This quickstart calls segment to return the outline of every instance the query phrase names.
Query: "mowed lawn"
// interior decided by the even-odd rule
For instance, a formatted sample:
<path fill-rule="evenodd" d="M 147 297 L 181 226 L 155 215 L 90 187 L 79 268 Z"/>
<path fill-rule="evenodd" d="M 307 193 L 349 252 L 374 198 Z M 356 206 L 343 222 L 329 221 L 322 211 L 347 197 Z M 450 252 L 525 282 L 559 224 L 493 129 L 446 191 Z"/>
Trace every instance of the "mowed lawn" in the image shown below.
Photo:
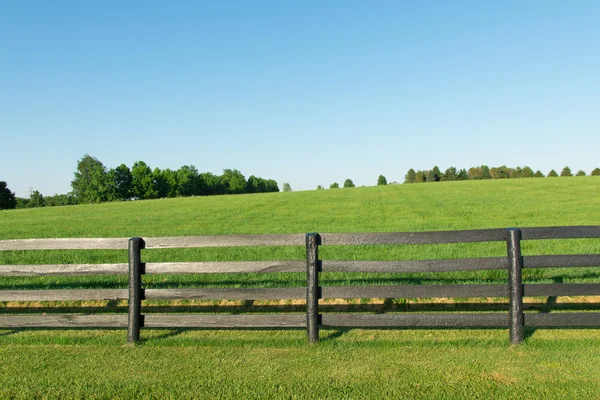
<path fill-rule="evenodd" d="M 507 330 L 323 330 L 319 345 L 306 345 L 306 333 L 300 330 L 249 330 L 243 331 L 199 330 L 143 330 L 143 343 L 134 347 L 124 346 L 126 332 L 101 330 L 0 330 L 0 398 L 461 398 L 597 398 L 600 391 L 600 330 L 528 330 L 523 346 L 509 347 Z M 404 185 L 283 193 L 174 199 L 0 212 L 0 239 L 59 237 L 125 237 L 279 233 L 415 231 L 600 224 L 600 177 L 574 177 Z M 372 246 L 323 248 L 321 257 L 327 259 L 413 259 L 493 256 L 505 254 L 506 246 L 498 244 L 418 246 Z M 145 261 L 177 261 L 303 259 L 302 247 L 246 249 L 145 250 Z M 475 273 L 381 275 L 369 274 L 323 274 L 323 284 L 448 283 L 505 282 L 503 270 Z M 249 274 L 245 277 L 227 275 L 209 277 L 157 276 L 147 283 L 156 287 L 241 285 L 246 286 L 303 286 L 303 274 Z M 126 262 L 126 251 L 68 252 L 0 252 L 0 264 L 107 262 Z M 125 277 L 66 278 L 0 278 L 0 289 L 75 287 L 128 287 Z M 524 242 L 524 254 L 600 253 L 600 240 Z M 525 282 L 600 282 L 598 271 L 592 267 L 564 271 L 557 269 L 524 272 Z M 124 305 L 64 303 L 66 307 L 88 306 L 101 312 L 123 311 Z M 38 307 L 45 312 L 61 312 L 60 304 L 28 304 L 28 312 Z M 14 304 L 0 304 L 2 313 L 20 312 Z M 599 309 L 593 298 L 585 300 L 593 311 Z M 553 299 L 563 305 L 577 299 Z M 532 299 L 546 305 L 549 299 Z"/>

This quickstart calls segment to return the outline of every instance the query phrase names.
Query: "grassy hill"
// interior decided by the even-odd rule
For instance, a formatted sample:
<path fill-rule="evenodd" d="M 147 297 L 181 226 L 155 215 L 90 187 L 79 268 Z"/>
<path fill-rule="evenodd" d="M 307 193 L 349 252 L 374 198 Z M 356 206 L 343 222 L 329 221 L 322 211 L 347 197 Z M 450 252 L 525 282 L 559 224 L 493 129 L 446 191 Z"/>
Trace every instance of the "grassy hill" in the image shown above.
<path fill-rule="evenodd" d="M 114 237 L 204 235 L 267 233 L 410 231 L 469 229 L 517 226 L 600 225 L 600 177 L 572 177 L 560 178 L 444 182 L 425 184 L 398 185 L 297 192 L 168 199 L 33 209 L 0 211 L 0 239 L 55 237 Z"/>

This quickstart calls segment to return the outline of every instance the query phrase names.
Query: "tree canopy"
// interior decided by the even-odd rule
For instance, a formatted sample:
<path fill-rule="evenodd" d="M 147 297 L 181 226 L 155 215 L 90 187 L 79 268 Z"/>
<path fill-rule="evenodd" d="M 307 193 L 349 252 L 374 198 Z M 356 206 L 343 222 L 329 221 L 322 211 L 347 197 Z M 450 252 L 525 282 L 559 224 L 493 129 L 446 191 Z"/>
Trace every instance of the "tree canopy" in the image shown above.
<path fill-rule="evenodd" d="M 17 204 L 16 200 L 15 195 L 8 187 L 6 181 L 0 181 L 0 210 L 9 209 L 15 209 Z"/>

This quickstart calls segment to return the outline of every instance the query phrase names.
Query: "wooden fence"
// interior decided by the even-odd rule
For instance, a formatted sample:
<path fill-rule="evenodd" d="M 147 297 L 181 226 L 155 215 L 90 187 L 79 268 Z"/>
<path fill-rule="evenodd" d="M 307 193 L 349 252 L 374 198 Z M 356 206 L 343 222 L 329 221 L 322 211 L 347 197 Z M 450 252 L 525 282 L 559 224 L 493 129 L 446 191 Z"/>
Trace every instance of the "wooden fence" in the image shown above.
<path fill-rule="evenodd" d="M 581 296 L 600 295 L 600 283 L 568 284 L 522 284 L 522 268 L 591 267 L 600 266 L 600 254 L 521 256 L 521 240 L 584 238 L 600 238 L 600 226 L 579 226 L 574 227 L 558 227 L 400 233 L 375 233 L 255 235 L 114 239 L 46 239 L 0 240 L 0 250 L 50 250 L 129 249 L 129 264 L 4 265 L 0 265 L 0 276 L 31 276 L 129 274 L 129 289 L 0 290 L 0 301 L 118 300 L 128 298 L 128 315 L 0 315 L 0 328 L 128 328 L 127 342 L 139 342 L 141 328 L 306 328 L 310 344 L 318 341 L 320 327 L 411 328 L 509 328 L 510 343 L 521 343 L 525 327 L 600 327 L 600 312 L 523 313 L 523 296 Z M 507 255 L 503 257 L 397 261 L 354 261 L 320 260 L 319 248 L 323 246 L 352 245 L 387 245 L 501 242 L 507 243 Z M 319 299 L 372 298 L 456 298 L 509 297 L 509 313 L 448 313 L 428 314 L 401 313 L 379 314 L 349 313 L 319 313 Z M 508 270 L 508 282 L 504 284 L 394 285 L 350 286 L 319 286 L 319 273 L 325 272 L 399 273 L 497 270 Z M 264 288 L 217 288 L 143 289 L 144 274 L 263 273 L 271 272 L 306 272 L 306 287 Z M 306 246 L 306 259 L 295 261 L 183 262 L 169 263 L 143 263 L 142 249 L 244 246 L 302 246 Z M 152 300 L 180 299 L 191 300 L 267 300 L 306 299 L 306 314 L 247 314 L 243 315 L 171 314 L 142 314 L 143 299 Z"/>

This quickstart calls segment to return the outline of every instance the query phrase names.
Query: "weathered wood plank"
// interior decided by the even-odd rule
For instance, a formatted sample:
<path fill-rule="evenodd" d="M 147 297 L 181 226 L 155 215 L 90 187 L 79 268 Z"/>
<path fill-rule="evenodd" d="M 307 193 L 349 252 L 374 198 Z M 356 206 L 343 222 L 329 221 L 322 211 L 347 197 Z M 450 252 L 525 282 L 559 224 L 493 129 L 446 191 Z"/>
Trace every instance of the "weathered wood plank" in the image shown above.
<path fill-rule="evenodd" d="M 160 263 L 146 263 L 146 274 L 192 274 L 225 273 L 264 273 L 287 272 L 306 272 L 306 262 L 294 260 L 292 261 L 259 261 L 237 262 L 182 262 Z"/>
<path fill-rule="evenodd" d="M 0 240 L 0 251 L 17 250 L 86 250 L 109 249 L 127 249 L 128 245 L 128 238 L 49 238 L 45 239 L 22 239 Z"/>
<path fill-rule="evenodd" d="M 352 327 L 379 328 L 395 327 L 418 328 L 443 327 L 453 328 L 458 327 L 472 327 L 505 328 L 508 326 L 508 315 L 504 313 L 450 314 L 357 314 L 346 313 L 342 314 L 322 314 L 322 327 Z"/>
<path fill-rule="evenodd" d="M 5 328 L 127 328 L 127 315 L 80 315 L 58 314 L 48 314 L 46 315 L 0 315 L 0 327 Z"/>
<path fill-rule="evenodd" d="M 0 290 L 0 301 L 52 301 L 75 300 L 117 300 L 128 299 L 128 289 L 65 289 L 63 290 Z"/>
<path fill-rule="evenodd" d="M 578 254 L 576 255 L 554 255 L 532 256 L 524 256 L 524 268 L 546 268 L 569 267 L 589 267 L 600 266 L 600 254 Z"/>
<path fill-rule="evenodd" d="M 504 284 L 457 284 L 455 285 L 411 285 L 389 286 L 378 285 L 370 286 L 344 286 L 322 287 L 322 298 L 418 298 L 444 298 L 461 297 L 465 298 L 474 297 L 503 297 L 508 296 L 508 286 Z"/>
<path fill-rule="evenodd" d="M 55 276 L 70 275 L 75 276 L 98 275 L 122 275 L 127 274 L 127 264 L 47 264 L 43 265 L 0 265 L 0 276 Z"/>
<path fill-rule="evenodd" d="M 525 320 L 525 326 L 534 327 L 600 327 L 600 313 L 596 312 L 585 312 L 583 313 L 569 312 L 567 313 L 535 313 L 537 314 L 527 313 L 524 314 Z"/>
<path fill-rule="evenodd" d="M 321 235 L 323 245 L 373 245 L 396 244 L 433 244 L 452 243 L 473 242 L 506 241 L 506 229 L 483 229 L 481 230 L 445 231 L 413 232 L 396 232 L 374 233 L 334 233 Z"/>
<path fill-rule="evenodd" d="M 173 289 L 146 289 L 144 298 L 150 300 L 167 300 L 171 299 L 192 300 L 273 300 L 296 299 L 305 299 L 306 295 L 306 288 L 302 287 L 294 287 L 292 288 L 195 288 Z"/>
<path fill-rule="evenodd" d="M 523 228 L 521 229 L 522 233 L 522 240 L 560 239 L 575 238 L 600 238 L 600 226 L 563 226 L 559 227 L 545 227 Z"/>
<path fill-rule="evenodd" d="M 144 318 L 144 327 L 147 328 L 245 328 L 306 328 L 306 316 L 302 314 L 251 315 L 170 315 L 146 314 Z"/>
<path fill-rule="evenodd" d="M 508 257 L 490 257 L 488 258 L 454 259 L 438 260 L 418 260 L 396 261 L 350 261 L 322 260 L 323 272 L 360 272 L 383 273 L 402 273 L 435 272 L 486 270 L 508 269 Z"/>
<path fill-rule="evenodd" d="M 159 237 L 145 238 L 146 245 L 146 249 L 167 248 L 211 247 L 256 246 L 300 246 L 304 245 L 304 234 L 265 234 L 263 235 L 234 235 L 212 236 L 193 236 L 171 237 Z"/>
<path fill-rule="evenodd" d="M 593 284 L 577 284 L 560 283 L 556 284 L 524 284 L 524 295 L 527 296 L 591 296 L 600 295 L 600 284 L 595 283 Z"/>

